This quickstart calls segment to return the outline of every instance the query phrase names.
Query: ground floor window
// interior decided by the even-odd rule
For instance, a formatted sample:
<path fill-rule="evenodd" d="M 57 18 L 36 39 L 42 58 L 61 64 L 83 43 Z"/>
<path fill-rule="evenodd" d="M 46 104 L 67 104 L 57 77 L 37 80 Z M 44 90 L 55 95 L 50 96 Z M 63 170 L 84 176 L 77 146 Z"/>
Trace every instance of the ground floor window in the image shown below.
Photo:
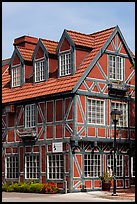
<path fill-rule="evenodd" d="M 61 154 L 50 154 L 52 155 L 48 155 L 47 159 L 48 169 L 48 179 L 63 179 L 64 169 L 64 164 L 63 155 Z"/>
<path fill-rule="evenodd" d="M 84 157 L 84 173 L 85 177 L 97 177 L 101 176 L 101 155 L 95 154 L 85 154 Z"/>
<path fill-rule="evenodd" d="M 131 157 L 131 176 L 134 177 L 135 177 L 135 157 Z"/>
<path fill-rule="evenodd" d="M 123 155 L 116 155 L 116 176 L 119 177 L 123 177 Z M 107 167 L 109 167 L 112 171 L 113 173 L 114 169 L 114 155 L 108 155 L 107 160 Z"/>
<path fill-rule="evenodd" d="M 13 179 L 18 178 L 19 169 L 18 162 L 18 155 L 14 155 L 10 156 L 6 156 L 5 161 L 5 177 L 8 178 Z"/>
<path fill-rule="evenodd" d="M 25 178 L 28 179 L 38 179 L 39 177 L 40 164 L 39 163 L 39 155 L 25 155 Z"/>

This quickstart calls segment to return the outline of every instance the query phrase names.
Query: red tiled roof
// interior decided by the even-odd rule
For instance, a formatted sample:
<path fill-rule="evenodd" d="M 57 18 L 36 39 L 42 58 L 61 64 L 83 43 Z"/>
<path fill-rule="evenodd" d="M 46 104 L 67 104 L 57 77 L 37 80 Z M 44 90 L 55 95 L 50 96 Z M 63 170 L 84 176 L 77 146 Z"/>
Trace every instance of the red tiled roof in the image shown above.
<path fill-rule="evenodd" d="M 9 65 L 7 64 L 3 66 L 2 69 L 2 87 L 7 84 L 10 80 L 9 69 Z M 3 89 L 2 92 L 4 91 Z"/>
<path fill-rule="evenodd" d="M 38 41 L 38 38 L 30 36 L 24 36 L 26 35 L 19 37 L 15 39 L 14 40 L 14 44 L 12 45 L 17 45 L 17 46 L 21 43 L 28 42 L 32 44 L 35 44 L 36 45 Z"/>
<path fill-rule="evenodd" d="M 35 50 L 31 50 L 20 46 L 17 46 L 18 49 L 23 59 L 27 61 L 32 61 L 32 55 L 34 51 Z"/>
<path fill-rule="evenodd" d="M 70 30 L 66 30 L 68 34 L 69 34 L 71 38 L 77 46 L 78 45 L 79 45 L 87 47 L 92 48 L 94 44 L 94 37 L 90 36 L 89 34 L 85 34 L 78 32 Z"/>
<path fill-rule="evenodd" d="M 66 77 L 54 78 L 50 78 L 46 81 L 39 83 L 31 84 L 33 83 L 27 83 L 20 87 L 15 88 L 11 89 L 10 88 L 5 86 L 3 89 L 2 94 L 2 101 L 3 103 L 12 102 L 33 98 L 49 95 L 66 92 L 68 91 L 72 91 L 74 87 L 80 78 L 97 54 L 100 49 L 104 44 L 113 31 L 115 27 L 108 29 L 101 32 L 94 33 L 94 48 L 81 63 L 74 75 L 64 76 Z M 2 80 L 3 81 L 3 85 L 6 85 L 8 77 L 8 73 L 6 71 L 5 73 Z M 72 31 L 73 35 L 75 32 L 75 36 L 78 36 L 77 32 Z M 79 39 L 80 39 L 83 34 L 79 34 Z M 80 45 L 82 43 L 81 39 L 80 41 Z M 89 38 L 87 36 L 87 42 Z M 84 39 L 83 37 L 83 41 L 85 41 Z"/>
<path fill-rule="evenodd" d="M 48 52 L 48 53 L 52 54 L 56 54 L 56 50 L 58 43 L 58 42 L 44 39 L 40 38 L 40 39 L 46 48 Z"/>

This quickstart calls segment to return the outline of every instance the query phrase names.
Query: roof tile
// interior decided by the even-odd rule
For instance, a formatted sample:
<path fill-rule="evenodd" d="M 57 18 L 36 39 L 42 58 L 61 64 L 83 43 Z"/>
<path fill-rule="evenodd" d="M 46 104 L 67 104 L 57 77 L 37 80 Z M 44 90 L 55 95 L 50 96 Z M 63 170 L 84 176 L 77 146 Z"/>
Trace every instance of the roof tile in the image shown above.
<path fill-rule="evenodd" d="M 40 97 L 53 94 L 66 92 L 67 91 L 72 91 L 72 90 L 82 75 L 95 57 L 102 46 L 106 41 L 110 34 L 113 32 L 114 28 L 113 28 L 102 31 L 93 34 L 89 34 L 87 35 L 72 31 L 67 31 L 74 41 L 80 45 L 85 46 L 89 46 L 89 47 L 93 46 L 93 49 L 84 59 L 78 68 L 74 75 L 69 75 L 64 77 L 56 78 L 50 78 L 46 81 L 39 83 L 34 84 L 30 83 L 26 83 L 21 87 L 10 89 L 10 87 L 6 87 L 5 85 L 9 82 L 10 78 L 7 70 L 5 72 L 2 77 L 2 82 L 4 87 L 2 93 L 2 102 L 5 103 L 19 101 L 32 98 Z M 49 53 L 55 54 L 55 51 L 57 46 L 57 42 L 41 39 L 43 43 L 46 47 Z M 32 55 L 32 51 L 24 49 L 25 48 L 18 48 L 25 59 L 30 59 Z"/>

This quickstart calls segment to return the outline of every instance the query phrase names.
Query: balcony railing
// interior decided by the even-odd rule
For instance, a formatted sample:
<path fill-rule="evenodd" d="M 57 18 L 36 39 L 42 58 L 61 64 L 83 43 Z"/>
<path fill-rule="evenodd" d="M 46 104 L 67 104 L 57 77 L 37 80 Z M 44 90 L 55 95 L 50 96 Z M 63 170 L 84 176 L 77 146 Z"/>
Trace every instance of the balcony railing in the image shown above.
<path fill-rule="evenodd" d="M 35 128 L 31 128 L 33 129 L 29 129 L 22 131 L 17 130 L 17 132 L 19 136 L 22 140 L 24 142 L 35 142 L 37 137 L 37 133 Z"/>
<path fill-rule="evenodd" d="M 129 90 L 129 86 L 125 84 L 113 83 L 109 84 L 108 85 L 108 95 L 111 96 L 124 97 Z"/>

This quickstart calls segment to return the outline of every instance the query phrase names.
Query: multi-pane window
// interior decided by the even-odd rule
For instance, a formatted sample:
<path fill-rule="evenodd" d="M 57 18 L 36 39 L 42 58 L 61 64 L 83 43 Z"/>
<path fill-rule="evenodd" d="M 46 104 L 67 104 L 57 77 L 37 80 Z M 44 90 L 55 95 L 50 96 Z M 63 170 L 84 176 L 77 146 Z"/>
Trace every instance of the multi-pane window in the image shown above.
<path fill-rule="evenodd" d="M 119 120 L 117 124 L 119 126 L 125 127 L 128 126 L 128 107 L 126 103 L 124 103 L 112 102 L 112 109 L 117 109 L 122 112 L 121 113 Z"/>
<path fill-rule="evenodd" d="M 36 121 L 35 117 L 36 119 L 35 114 L 35 104 L 30 104 L 32 105 L 26 105 L 25 108 L 25 127 L 27 128 L 31 127 L 35 127 L 35 119 Z"/>
<path fill-rule="evenodd" d="M 43 60 L 39 60 L 41 61 L 36 61 L 35 64 L 35 82 L 43 81 L 45 78 L 45 61 Z"/>
<path fill-rule="evenodd" d="M 13 179 L 18 178 L 19 174 L 18 158 L 18 155 L 14 155 L 10 156 L 6 156 L 5 161 L 5 177 L 9 179 Z"/>
<path fill-rule="evenodd" d="M 119 80 L 122 81 L 123 79 L 124 62 L 124 58 L 117 56 L 109 55 L 109 75 L 111 79 Z"/>
<path fill-rule="evenodd" d="M 88 99 L 88 122 L 94 124 L 103 124 L 104 126 L 105 120 L 105 115 L 104 106 L 104 102 L 105 101 L 101 100 Z"/>
<path fill-rule="evenodd" d="M 12 87 L 16 87 L 21 85 L 21 68 L 19 64 L 18 66 L 16 66 L 12 67 Z"/>
<path fill-rule="evenodd" d="M 116 176 L 118 177 L 123 176 L 123 155 L 116 155 Z M 107 167 L 109 164 L 112 171 L 113 173 L 114 171 L 114 155 L 108 155 L 107 162 Z"/>
<path fill-rule="evenodd" d="M 101 176 L 101 155 L 95 154 L 85 154 L 84 157 L 84 173 L 85 177 L 97 177 Z"/>
<path fill-rule="evenodd" d="M 53 155 L 48 155 L 48 178 L 51 179 L 63 179 L 64 165 L 63 155 L 61 154 L 51 154 Z"/>
<path fill-rule="evenodd" d="M 135 157 L 131 157 L 131 176 L 134 177 L 135 177 Z"/>
<path fill-rule="evenodd" d="M 28 179 L 38 179 L 39 177 L 40 166 L 39 161 L 39 155 L 26 155 L 25 158 L 25 178 Z"/>
<path fill-rule="evenodd" d="M 63 76 L 71 74 L 71 53 L 69 52 L 65 53 L 61 53 L 60 56 L 60 76 Z"/>

